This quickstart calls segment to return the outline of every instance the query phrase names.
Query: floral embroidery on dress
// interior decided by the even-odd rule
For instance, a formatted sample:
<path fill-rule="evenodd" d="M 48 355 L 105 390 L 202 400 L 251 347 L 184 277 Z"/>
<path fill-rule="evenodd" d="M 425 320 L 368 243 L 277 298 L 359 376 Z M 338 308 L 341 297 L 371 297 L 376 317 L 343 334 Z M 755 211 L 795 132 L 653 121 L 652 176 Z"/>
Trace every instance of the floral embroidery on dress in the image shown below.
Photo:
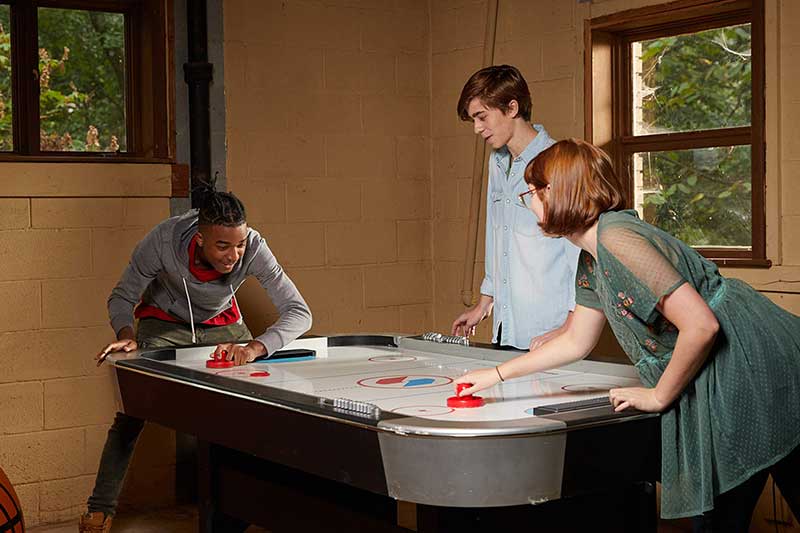
<path fill-rule="evenodd" d="M 656 353 L 657 349 L 657 344 L 655 340 L 650 338 L 646 338 L 644 342 L 645 347 L 652 352 Z"/>
<path fill-rule="evenodd" d="M 616 296 L 621 300 L 614 305 L 619 311 L 620 315 L 630 320 L 634 318 L 634 314 L 626 309 L 631 306 L 634 302 L 633 298 L 625 295 L 625 293 L 620 291 Z"/>
<path fill-rule="evenodd" d="M 594 272 L 594 268 L 593 263 L 591 256 L 585 254 L 584 258 L 584 262 L 589 273 L 593 273 Z"/>
<path fill-rule="evenodd" d="M 586 274 L 582 274 L 578 280 L 577 281 L 577 286 L 583 288 L 590 288 L 590 284 L 588 280 L 588 278 Z"/>

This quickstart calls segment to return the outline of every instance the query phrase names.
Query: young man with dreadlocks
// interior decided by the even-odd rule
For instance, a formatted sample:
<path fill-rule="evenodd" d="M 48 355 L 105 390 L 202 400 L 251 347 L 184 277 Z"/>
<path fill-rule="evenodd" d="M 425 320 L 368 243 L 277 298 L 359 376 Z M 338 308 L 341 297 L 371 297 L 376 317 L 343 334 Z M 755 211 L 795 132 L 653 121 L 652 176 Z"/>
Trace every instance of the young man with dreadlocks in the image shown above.
<path fill-rule="evenodd" d="M 96 357 L 98 367 L 109 353 L 146 348 L 200 344 L 218 344 L 214 353 L 226 352 L 236 365 L 242 365 L 260 356 L 273 353 L 311 328 L 310 309 L 258 232 L 247 226 L 244 206 L 232 193 L 214 191 L 213 186 L 199 192 L 200 207 L 180 216 L 170 218 L 156 226 L 137 246 L 124 273 L 108 299 L 109 316 L 118 340 L 104 347 Z M 126 471 L 144 421 L 118 412 L 103 450 L 94 490 L 88 501 L 88 512 L 81 516 L 79 532 L 109 532 Z M 235 294 L 247 277 L 252 275 L 257 278 L 280 313 L 280 318 L 255 340 L 242 320 Z M 134 318 L 139 320 L 134 336 Z"/>

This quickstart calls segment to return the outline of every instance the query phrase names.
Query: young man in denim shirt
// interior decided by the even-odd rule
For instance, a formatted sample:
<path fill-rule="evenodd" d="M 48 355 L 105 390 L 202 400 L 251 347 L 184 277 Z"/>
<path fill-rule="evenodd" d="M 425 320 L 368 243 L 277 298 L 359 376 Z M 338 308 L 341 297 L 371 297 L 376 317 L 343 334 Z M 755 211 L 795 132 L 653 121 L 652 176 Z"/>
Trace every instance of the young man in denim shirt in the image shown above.
<path fill-rule="evenodd" d="M 474 335 L 477 324 L 489 315 L 493 316 L 492 339 L 494 343 L 525 349 L 533 349 L 559 334 L 571 315 L 575 298 L 575 274 L 579 249 L 565 239 L 552 239 L 544 236 L 533 213 L 524 205 L 525 197 L 519 194 L 529 191 L 523 177 L 527 164 L 555 142 L 541 125 L 531 123 L 532 103 L 527 83 L 517 68 L 505 65 L 484 68 L 472 75 L 462 90 L 457 109 L 460 119 L 474 122 L 474 131 L 483 138 L 493 151 L 489 159 L 485 253 L 485 273 L 477 304 L 460 315 L 452 324 L 452 335 Z"/>

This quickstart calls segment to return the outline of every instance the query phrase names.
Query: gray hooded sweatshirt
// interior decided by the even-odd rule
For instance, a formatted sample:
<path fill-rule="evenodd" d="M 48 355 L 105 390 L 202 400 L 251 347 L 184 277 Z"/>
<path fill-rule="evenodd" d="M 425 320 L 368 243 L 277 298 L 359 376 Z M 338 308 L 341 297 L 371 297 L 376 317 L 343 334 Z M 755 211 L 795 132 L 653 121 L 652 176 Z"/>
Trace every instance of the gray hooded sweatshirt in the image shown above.
<path fill-rule="evenodd" d="M 189 243 L 198 230 L 198 211 L 194 209 L 183 215 L 167 219 L 152 229 L 137 246 L 120 280 L 109 296 L 108 307 L 112 326 L 116 334 L 126 326 L 133 327 L 135 306 L 140 302 L 157 307 L 188 324 L 199 324 L 232 307 L 232 296 L 249 275 L 255 276 L 266 291 L 280 314 L 279 319 L 257 338 L 266 348 L 268 354 L 272 354 L 310 329 L 312 322 L 310 309 L 292 281 L 283 270 L 259 233 L 248 227 L 246 250 L 229 274 L 208 282 L 198 281 L 189 270 Z"/>

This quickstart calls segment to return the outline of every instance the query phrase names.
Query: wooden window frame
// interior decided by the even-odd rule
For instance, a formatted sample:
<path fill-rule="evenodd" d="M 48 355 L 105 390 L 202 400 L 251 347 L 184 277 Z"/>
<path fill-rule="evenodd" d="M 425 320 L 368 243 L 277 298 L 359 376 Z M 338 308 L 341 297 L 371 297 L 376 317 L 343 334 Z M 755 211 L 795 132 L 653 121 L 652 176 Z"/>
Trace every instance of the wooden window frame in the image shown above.
<path fill-rule="evenodd" d="M 772 262 L 766 257 L 765 100 L 764 0 L 679 0 L 661 5 L 631 10 L 587 20 L 584 27 L 585 54 L 584 58 L 585 138 L 600 146 L 609 153 L 622 180 L 628 204 L 633 205 L 632 155 L 637 152 L 694 149 L 720 146 L 751 145 L 751 186 L 752 239 L 750 251 L 716 247 L 696 247 L 698 251 L 721 266 L 770 267 Z M 630 50 L 632 42 L 738 24 L 750 23 L 752 40 L 752 106 L 750 126 L 665 134 L 633 135 L 631 64 Z"/>
<path fill-rule="evenodd" d="M 172 0 L 0 0 L 0 4 L 11 6 L 12 99 L 14 151 L 0 152 L 0 162 L 121 162 L 172 163 L 175 151 L 174 137 L 169 133 L 175 131 L 173 73 Z M 117 153 L 106 152 L 44 151 L 40 149 L 39 87 L 38 76 L 38 8 L 56 8 L 119 13 L 125 15 L 125 59 L 126 151 Z"/>

